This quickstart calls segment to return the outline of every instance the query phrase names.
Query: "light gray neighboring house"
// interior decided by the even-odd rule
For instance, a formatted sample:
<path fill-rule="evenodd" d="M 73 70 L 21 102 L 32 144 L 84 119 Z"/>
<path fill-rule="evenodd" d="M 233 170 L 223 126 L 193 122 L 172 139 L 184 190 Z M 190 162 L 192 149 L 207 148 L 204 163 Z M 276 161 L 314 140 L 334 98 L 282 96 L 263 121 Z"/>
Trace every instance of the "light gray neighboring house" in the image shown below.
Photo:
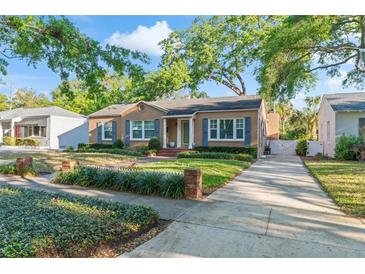
<path fill-rule="evenodd" d="M 20 137 L 18 138 L 27 137 L 40 140 L 40 147 L 55 149 L 61 149 L 70 146 L 76 147 L 79 142 L 88 143 L 88 125 L 86 117 L 76 113 L 54 106 L 49 107 L 35 108 L 21 108 L 0 112 L 0 144 L 3 143 L 3 136 Z"/>
<path fill-rule="evenodd" d="M 324 156 L 334 157 L 334 152 L 337 141 L 343 135 L 350 135 L 361 136 L 365 127 L 365 92 L 359 92 L 355 93 L 345 93 L 329 94 L 323 95 L 318 116 L 319 134 L 319 140 L 323 142 Z"/>

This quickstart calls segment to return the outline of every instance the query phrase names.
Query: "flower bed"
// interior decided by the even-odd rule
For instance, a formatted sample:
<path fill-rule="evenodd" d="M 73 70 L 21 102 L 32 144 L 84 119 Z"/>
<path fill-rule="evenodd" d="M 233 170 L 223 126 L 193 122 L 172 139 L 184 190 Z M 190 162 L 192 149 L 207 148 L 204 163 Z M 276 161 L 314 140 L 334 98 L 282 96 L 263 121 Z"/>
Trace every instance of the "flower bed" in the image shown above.
<path fill-rule="evenodd" d="M 0 215 L 0 257 L 87 257 L 96 255 L 100 248 L 124 241 L 143 231 L 148 229 L 155 224 L 158 218 L 158 213 L 150 207 L 124 204 L 116 202 L 110 202 L 89 198 L 79 197 L 63 194 L 54 194 L 11 187 L 0 187 L 0 202 L 1 206 Z"/>
<path fill-rule="evenodd" d="M 188 151 L 184 151 L 186 152 L 181 152 L 177 154 L 177 158 L 192 158 L 213 159 L 220 159 L 235 160 L 251 162 L 254 158 L 249 154 L 244 154 L 242 153 L 238 154 L 219 152 L 208 152 Z"/>
<path fill-rule="evenodd" d="M 54 183 L 74 185 L 78 185 L 82 186 L 109 189 L 117 191 L 130 192 L 147 195 L 156 195 L 176 199 L 184 197 L 184 179 L 182 173 L 166 172 L 150 171 L 127 169 L 110 169 L 94 167 L 81 167 L 76 169 L 61 173 L 57 173 L 53 181 Z"/>

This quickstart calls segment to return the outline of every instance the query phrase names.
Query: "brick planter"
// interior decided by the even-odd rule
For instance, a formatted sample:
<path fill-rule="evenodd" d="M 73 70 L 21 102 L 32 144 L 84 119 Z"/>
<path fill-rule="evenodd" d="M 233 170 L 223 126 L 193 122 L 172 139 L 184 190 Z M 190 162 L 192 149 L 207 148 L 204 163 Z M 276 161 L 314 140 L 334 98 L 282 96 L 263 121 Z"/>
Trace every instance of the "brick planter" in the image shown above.
<path fill-rule="evenodd" d="M 61 170 L 63 172 L 75 169 L 78 165 L 78 162 L 76 161 L 62 161 L 62 165 Z"/>
<path fill-rule="evenodd" d="M 185 192 L 185 197 L 188 199 L 201 199 L 202 197 L 202 174 L 201 169 L 197 168 L 190 168 L 184 170 L 184 174 Z"/>
<path fill-rule="evenodd" d="M 33 158 L 31 157 L 24 157 L 20 158 L 16 158 L 16 173 L 19 175 L 23 175 L 25 171 L 32 167 L 33 162 Z"/>

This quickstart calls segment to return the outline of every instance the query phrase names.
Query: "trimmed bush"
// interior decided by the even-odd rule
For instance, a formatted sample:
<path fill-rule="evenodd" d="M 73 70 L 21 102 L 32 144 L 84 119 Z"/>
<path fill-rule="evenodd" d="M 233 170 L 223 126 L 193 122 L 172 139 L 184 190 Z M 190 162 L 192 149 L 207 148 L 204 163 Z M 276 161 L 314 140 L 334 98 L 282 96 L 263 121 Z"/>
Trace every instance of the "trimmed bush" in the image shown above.
<path fill-rule="evenodd" d="M 19 138 L 6 136 L 3 139 L 4 144 L 10 146 L 39 146 L 40 142 L 40 140 L 31 138 Z"/>
<path fill-rule="evenodd" d="M 124 148 L 124 144 L 122 140 L 118 139 L 113 143 L 113 148 L 117 148 L 122 149 Z"/>
<path fill-rule="evenodd" d="M 306 156 L 306 155 L 308 148 L 307 140 L 303 139 L 301 140 L 299 140 L 296 145 L 296 154 L 300 156 Z"/>
<path fill-rule="evenodd" d="M 83 143 L 79 143 L 78 145 L 78 149 L 109 149 L 113 148 L 113 144 L 106 144 L 100 143 L 102 144 L 96 143 L 91 143 L 87 144 Z"/>
<path fill-rule="evenodd" d="M 335 158 L 341 160 L 357 160 L 357 154 L 355 148 L 359 146 L 364 143 L 364 140 L 360 137 L 355 136 L 351 135 L 352 136 L 348 136 L 342 135 L 339 139 L 336 145 L 335 150 Z"/>
<path fill-rule="evenodd" d="M 0 186 L 0 202 L 1 206 L 0 215 L 0 257 L 90 257 L 100 248 L 104 250 L 106 246 L 111 246 L 119 241 L 127 241 L 137 233 L 147 229 L 157 221 L 158 213 L 149 206 L 131 205 L 118 202 L 110 202 L 97 199 L 61 194 L 41 192 L 12 187 Z"/>
<path fill-rule="evenodd" d="M 159 138 L 155 137 L 154 137 L 150 139 L 148 145 L 148 149 L 151 150 L 155 150 L 159 151 L 160 149 L 160 142 Z"/>
<path fill-rule="evenodd" d="M 158 152 L 159 151 L 154 149 L 150 149 L 145 152 L 145 156 L 156 156 Z"/>
<path fill-rule="evenodd" d="M 253 155 L 251 156 L 255 158 L 257 157 L 257 148 L 255 147 L 235 147 L 215 146 L 211 146 L 209 147 L 195 147 L 194 149 L 195 151 L 204 152 L 219 152 L 230 153 L 239 154 L 241 153 Z"/>
<path fill-rule="evenodd" d="M 115 148 L 105 149 L 90 149 L 92 148 L 87 149 L 83 148 L 85 149 L 79 149 L 74 152 L 87 153 L 103 153 L 116 154 L 129 156 L 133 156 L 138 157 L 143 156 L 143 154 L 137 151 L 127 150 Z"/>
<path fill-rule="evenodd" d="M 165 197 L 176 199 L 183 197 L 184 193 L 184 178 L 182 173 L 165 172 L 128 169 L 110 169 L 94 167 L 82 167 L 62 173 L 57 173 L 53 180 L 54 183 L 73 185 L 77 185 L 89 187 L 94 187 L 114 190 L 117 191 L 124 191 L 147 195 L 159 195 Z"/>
<path fill-rule="evenodd" d="M 242 154 L 244 153 L 238 154 L 229 153 L 217 152 L 207 152 L 189 151 L 185 151 L 177 154 L 177 158 L 193 158 L 214 159 L 220 159 L 235 160 L 251 162 L 254 158 L 249 154 Z"/>

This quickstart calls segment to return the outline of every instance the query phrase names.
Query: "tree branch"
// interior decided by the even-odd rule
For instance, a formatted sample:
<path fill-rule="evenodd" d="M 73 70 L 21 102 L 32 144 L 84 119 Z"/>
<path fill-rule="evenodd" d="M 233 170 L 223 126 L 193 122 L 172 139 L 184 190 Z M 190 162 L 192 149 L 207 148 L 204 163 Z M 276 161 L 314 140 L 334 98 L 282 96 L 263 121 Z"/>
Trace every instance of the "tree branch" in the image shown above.
<path fill-rule="evenodd" d="M 236 73 L 236 75 L 241 85 L 242 90 L 242 94 L 240 95 L 245 95 L 246 93 L 246 88 L 245 83 L 243 79 L 239 73 Z"/>
<path fill-rule="evenodd" d="M 236 85 L 232 84 L 229 82 L 225 80 L 214 76 L 215 75 L 210 75 L 209 79 L 210 78 L 213 79 L 213 80 L 221 83 L 229 88 L 233 91 L 238 95 L 244 95 L 244 94 Z"/>
<path fill-rule="evenodd" d="M 347 63 L 347 62 L 358 55 L 359 54 L 355 54 L 351 56 L 340 62 L 328 65 L 319 66 L 311 69 L 306 72 L 312 72 L 319 69 L 324 69 L 328 68 L 333 67 Z"/>

